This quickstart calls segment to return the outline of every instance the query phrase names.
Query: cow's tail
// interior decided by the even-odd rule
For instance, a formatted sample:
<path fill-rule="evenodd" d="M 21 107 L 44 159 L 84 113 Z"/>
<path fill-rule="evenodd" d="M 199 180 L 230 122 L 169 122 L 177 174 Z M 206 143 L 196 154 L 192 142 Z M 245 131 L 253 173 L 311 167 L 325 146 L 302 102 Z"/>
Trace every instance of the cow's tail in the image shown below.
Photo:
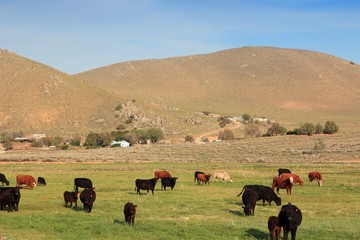
<path fill-rule="evenodd" d="M 237 196 L 238 198 L 246 189 L 245 185 L 242 190 Z"/>

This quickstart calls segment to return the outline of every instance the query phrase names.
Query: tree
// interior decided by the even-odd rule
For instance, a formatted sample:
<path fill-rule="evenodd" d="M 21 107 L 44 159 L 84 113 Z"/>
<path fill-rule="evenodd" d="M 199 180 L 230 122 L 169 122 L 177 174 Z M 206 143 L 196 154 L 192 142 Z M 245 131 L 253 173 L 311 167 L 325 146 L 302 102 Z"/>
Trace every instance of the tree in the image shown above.
<path fill-rule="evenodd" d="M 323 132 L 325 134 L 336 134 L 334 133 L 338 132 L 339 128 L 334 121 L 327 121 L 325 124 Z"/>
<path fill-rule="evenodd" d="M 151 139 L 149 140 L 153 143 L 155 143 L 163 139 L 164 138 L 163 131 L 162 133 L 161 129 L 155 128 L 151 128 L 147 130 L 147 139 Z"/>
<path fill-rule="evenodd" d="M 318 123 L 317 123 L 315 127 L 315 134 L 319 134 L 323 133 L 324 128 L 322 124 Z"/>
<path fill-rule="evenodd" d="M 225 128 L 226 124 L 230 124 L 231 122 L 231 120 L 227 117 L 222 116 L 218 118 L 219 126 L 223 128 L 224 126 Z"/>
<path fill-rule="evenodd" d="M 271 136 L 280 134 L 282 135 L 286 133 L 287 131 L 287 129 L 279 124 L 280 123 L 273 123 L 271 127 L 268 130 L 266 134 L 267 136 Z"/>
<path fill-rule="evenodd" d="M 315 127 L 312 123 L 306 122 L 308 123 L 301 124 L 300 128 L 302 133 L 307 135 L 310 136 L 314 134 L 315 132 Z"/>
<path fill-rule="evenodd" d="M 219 140 L 234 140 L 234 136 L 233 132 L 229 129 L 225 129 L 224 131 L 220 131 L 218 135 Z"/>

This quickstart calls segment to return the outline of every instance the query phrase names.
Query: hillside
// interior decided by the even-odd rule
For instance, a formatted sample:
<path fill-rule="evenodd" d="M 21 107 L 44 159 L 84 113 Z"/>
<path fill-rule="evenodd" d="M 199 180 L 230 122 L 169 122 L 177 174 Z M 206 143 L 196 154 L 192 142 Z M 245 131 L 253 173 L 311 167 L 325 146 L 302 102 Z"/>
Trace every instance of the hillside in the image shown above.
<path fill-rule="evenodd" d="M 322 53 L 302 50 L 285 49 L 265 47 L 246 47 L 217 52 L 209 54 L 161 59 L 153 59 L 120 63 L 99 68 L 75 75 L 93 85 L 112 92 L 118 93 L 127 98 L 161 102 L 171 107 L 200 112 L 207 111 L 223 114 L 238 115 L 246 112 L 253 115 L 266 116 L 276 120 L 293 122 L 297 124 L 302 121 L 322 121 L 334 118 L 343 118 L 355 120 L 360 114 L 360 67 L 352 62 Z"/>
<path fill-rule="evenodd" d="M 113 120 L 112 109 L 115 104 L 111 105 L 112 101 L 117 101 L 115 94 L 111 94 L 101 89 L 86 84 L 71 76 L 67 75 L 52 68 L 25 58 L 4 50 L 0 50 L 0 131 L 22 131 L 28 134 L 35 133 L 60 134 L 61 136 L 74 134 L 84 132 L 91 130 L 95 131 L 114 126 Z"/>

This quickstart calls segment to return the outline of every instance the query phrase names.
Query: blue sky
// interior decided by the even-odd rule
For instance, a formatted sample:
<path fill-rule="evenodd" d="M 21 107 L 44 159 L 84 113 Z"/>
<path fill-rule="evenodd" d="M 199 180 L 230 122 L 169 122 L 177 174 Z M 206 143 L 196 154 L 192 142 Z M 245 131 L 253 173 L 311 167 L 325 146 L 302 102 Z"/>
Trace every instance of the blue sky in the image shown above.
<path fill-rule="evenodd" d="M 66 73 L 72 74 L 120 62 L 153 58 L 162 58 L 209 53 L 221 50 L 246 46 L 268 46 L 312 50 L 322 52 L 360 63 L 360 0 L 269 0 L 127 0 L 0 0 L 0 48 L 15 52 L 20 55 L 55 68 Z"/>

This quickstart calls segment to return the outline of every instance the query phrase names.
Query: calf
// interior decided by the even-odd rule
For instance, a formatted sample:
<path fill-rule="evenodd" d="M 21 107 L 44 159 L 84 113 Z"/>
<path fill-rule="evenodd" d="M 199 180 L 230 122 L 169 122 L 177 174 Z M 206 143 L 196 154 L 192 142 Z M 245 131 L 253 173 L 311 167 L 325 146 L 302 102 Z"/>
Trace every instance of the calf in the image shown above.
<path fill-rule="evenodd" d="M 0 173 L 0 183 L 1 181 L 3 186 L 5 182 L 6 186 L 9 186 L 9 182 L 6 178 L 4 174 Z"/>
<path fill-rule="evenodd" d="M 44 178 L 42 177 L 38 177 L 38 182 L 37 180 L 38 183 L 37 184 L 38 186 L 42 185 L 46 186 L 46 182 Z"/>
<path fill-rule="evenodd" d="M 0 207 L 2 211 L 7 205 L 8 207 L 8 211 L 12 211 L 14 208 L 16 212 L 17 210 L 18 212 L 18 207 L 20 200 L 21 196 L 20 191 L 20 187 L 3 187 L 5 188 L 0 188 Z"/>
<path fill-rule="evenodd" d="M 201 174 L 206 174 L 203 172 L 199 171 L 195 171 L 194 176 L 194 181 L 195 183 L 198 179 L 198 175 Z"/>
<path fill-rule="evenodd" d="M 172 177 L 168 171 L 155 171 L 154 176 L 154 178 L 172 178 Z"/>
<path fill-rule="evenodd" d="M 174 178 L 162 178 L 161 181 L 161 191 L 162 189 L 166 190 L 166 187 L 171 187 L 171 189 L 172 191 L 176 183 L 177 178 L 178 179 L 177 177 L 172 177 Z"/>
<path fill-rule="evenodd" d="M 21 187 L 21 185 L 25 184 L 28 189 L 29 187 L 32 191 L 36 185 L 36 182 L 34 178 L 30 175 L 17 175 L 16 178 L 17 186 Z"/>
<path fill-rule="evenodd" d="M 290 173 L 292 172 L 288 169 L 284 169 L 280 168 L 278 170 L 278 175 L 280 178 L 281 174 L 286 173 Z"/>
<path fill-rule="evenodd" d="M 221 179 L 223 181 L 228 181 L 232 182 L 232 180 L 228 173 L 224 171 L 215 171 L 214 173 L 214 177 L 213 175 L 215 181 L 217 181 L 217 179 Z"/>
<path fill-rule="evenodd" d="M 199 186 L 202 181 L 204 184 L 204 185 L 208 184 L 209 186 L 211 174 L 199 174 L 198 175 L 197 181 Z"/>
<path fill-rule="evenodd" d="M 276 189 L 278 195 L 279 193 L 279 188 L 284 189 L 286 189 L 287 193 L 291 195 L 292 184 L 293 180 L 291 176 L 289 179 L 285 179 L 280 177 L 274 177 L 273 180 L 272 186 L 272 190 L 274 190 L 276 186 L 277 190 Z"/>
<path fill-rule="evenodd" d="M 323 179 L 321 174 L 318 172 L 309 172 L 308 176 L 309 180 L 309 184 L 311 185 L 312 181 L 316 179 L 318 183 L 319 186 L 321 187 L 323 183 Z"/>
<path fill-rule="evenodd" d="M 71 192 L 67 191 L 65 191 L 63 195 L 64 196 L 65 206 L 66 208 L 69 202 L 70 204 L 70 208 L 72 207 L 72 203 L 75 203 L 75 207 L 77 208 L 77 205 L 78 195 L 76 191 Z"/>
<path fill-rule="evenodd" d="M 124 209 L 125 223 L 129 225 L 133 225 L 134 227 L 134 222 L 136 211 L 137 206 L 130 202 L 128 202 L 124 205 Z"/>
<path fill-rule="evenodd" d="M 242 190 L 237 196 L 239 197 L 243 192 L 246 189 L 253 189 L 257 192 L 258 196 L 257 202 L 259 200 L 263 200 L 263 205 L 265 205 L 265 201 L 267 201 L 270 206 L 272 201 L 274 201 L 279 207 L 281 204 L 281 198 L 277 196 L 273 190 L 270 187 L 261 185 L 245 185 Z"/>
<path fill-rule="evenodd" d="M 259 197 L 257 193 L 254 189 L 249 189 L 245 188 L 245 190 L 242 196 L 242 200 L 244 205 L 244 212 L 245 216 L 247 216 L 254 215 L 254 211 L 258 197 Z"/>
<path fill-rule="evenodd" d="M 92 209 L 93 205 L 94 202 L 96 198 L 96 194 L 94 190 L 96 188 L 85 188 L 80 194 L 80 199 L 83 204 L 85 213 L 86 212 L 88 212 L 90 213 Z"/>
<path fill-rule="evenodd" d="M 140 190 L 147 190 L 147 194 L 150 190 L 152 191 L 152 195 L 154 195 L 154 189 L 157 182 L 157 178 L 153 178 L 151 179 L 136 179 L 135 184 L 135 190 L 140 196 Z"/>
<path fill-rule="evenodd" d="M 296 239 L 296 234 L 298 226 L 301 224 L 302 220 L 302 214 L 300 209 L 290 203 L 286 204 L 288 205 L 283 205 L 280 211 L 278 216 L 279 220 L 279 225 L 283 227 L 284 231 L 284 240 L 287 240 L 289 232 L 291 232 L 291 239 L 294 240 Z"/>
<path fill-rule="evenodd" d="M 276 216 L 270 216 L 268 220 L 268 229 L 270 233 L 271 240 L 274 240 L 276 236 L 277 240 L 280 240 L 281 228 L 281 226 L 279 226 L 279 218 Z"/>
<path fill-rule="evenodd" d="M 84 188 L 91 188 L 89 189 L 93 188 L 92 181 L 90 179 L 86 178 L 75 178 L 74 181 L 74 189 L 76 192 L 80 192 L 78 190 L 79 187 Z"/>

